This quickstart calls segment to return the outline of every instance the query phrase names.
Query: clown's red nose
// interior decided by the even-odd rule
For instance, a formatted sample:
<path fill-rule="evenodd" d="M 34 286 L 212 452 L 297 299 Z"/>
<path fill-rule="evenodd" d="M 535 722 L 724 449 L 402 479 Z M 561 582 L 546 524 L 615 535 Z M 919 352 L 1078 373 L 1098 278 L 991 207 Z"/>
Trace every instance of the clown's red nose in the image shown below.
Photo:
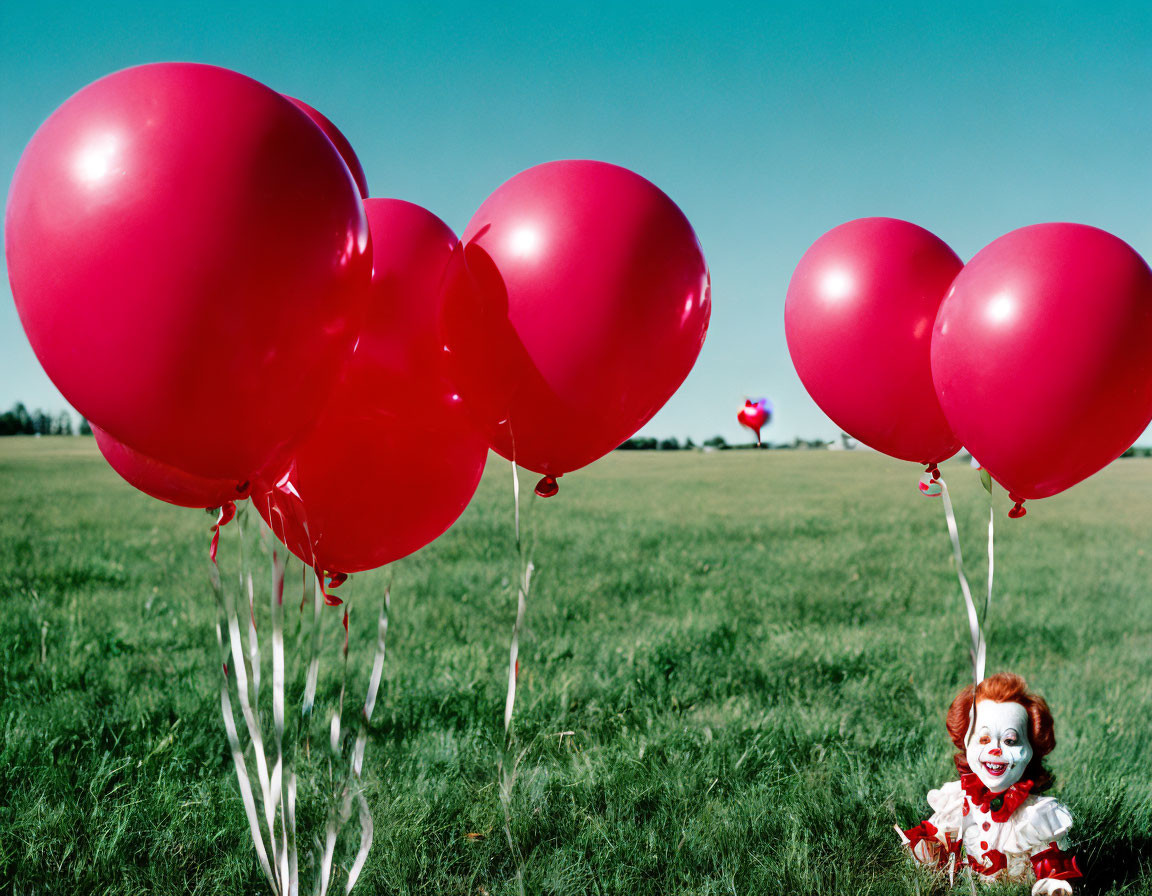
<path fill-rule="evenodd" d="M 989 751 L 989 755 L 993 755 L 997 756 L 1001 755 L 1001 750 L 998 748 L 993 748 Z"/>

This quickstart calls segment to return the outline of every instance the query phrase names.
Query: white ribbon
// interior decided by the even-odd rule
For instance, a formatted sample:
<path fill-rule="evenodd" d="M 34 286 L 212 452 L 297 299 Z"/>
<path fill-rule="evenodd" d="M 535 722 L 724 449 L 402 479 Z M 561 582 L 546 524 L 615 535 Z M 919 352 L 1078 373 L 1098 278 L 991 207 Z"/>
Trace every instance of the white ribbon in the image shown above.
<path fill-rule="evenodd" d="M 220 696 L 221 710 L 243 804 L 260 866 L 266 877 L 274 894 L 281 894 L 278 870 L 274 872 L 265 846 L 250 779 L 240 742 L 229 690 L 230 668 L 239 690 L 247 675 L 243 661 L 230 667 L 229 662 L 234 644 L 225 632 L 230 630 L 235 618 L 234 600 L 226 596 L 217 562 L 213 561 L 210 571 L 210 578 L 217 606 L 217 620 L 216 631 L 222 672 Z M 265 788 L 262 798 L 268 792 Z"/>
<path fill-rule="evenodd" d="M 275 896 L 298 896 L 300 889 L 296 823 L 297 780 L 294 768 L 294 748 L 285 752 L 286 682 L 283 596 L 285 565 L 281 551 L 269 546 L 262 528 L 260 541 L 272 556 L 270 616 L 272 738 L 264 738 L 258 702 L 261 655 L 256 633 L 253 579 L 241 529 L 243 511 L 236 522 L 241 539 L 240 592 L 247 590 L 250 614 L 247 627 L 240 623 L 235 595 L 223 585 L 219 568 L 214 562 L 209 570 L 217 605 L 217 640 L 222 670 L 220 704 L 243 805 L 261 870 Z M 326 894 L 332 881 L 335 849 L 355 807 L 359 808 L 360 844 L 343 889 L 347 895 L 360 877 L 372 843 L 374 829 L 361 778 L 369 725 L 381 683 L 390 600 L 387 591 L 378 622 L 377 646 L 355 746 L 350 750 L 344 780 L 336 782 L 335 801 L 328 813 L 322 852 L 314 858 L 314 894 Z M 315 706 L 321 648 L 324 594 L 318 574 L 307 564 L 304 568 L 305 601 L 310 587 L 313 593 L 313 612 L 308 615 L 302 603 L 297 655 L 305 662 L 305 684 L 295 742 L 297 746 L 306 735 Z M 337 761 L 345 756 L 340 730 L 347 672 L 347 651 L 345 647 L 339 702 L 331 717 L 331 748 Z M 257 782 L 249 776 L 241 734 L 245 728 L 253 753 Z M 244 729 L 237 728 L 235 699 L 243 719 Z M 309 615 L 313 625 L 309 632 L 306 620 Z M 241 631 L 247 628 L 247 645 Z"/>
<path fill-rule="evenodd" d="M 981 621 L 965 574 L 956 520 L 948 488 L 944 478 L 940 476 L 941 493 L 947 526 L 954 553 L 957 574 L 966 607 L 971 642 L 969 651 L 974 685 L 973 697 L 976 689 L 985 677 L 987 644 Z M 990 507 L 989 514 L 987 547 L 988 561 L 987 591 L 983 615 L 985 622 L 992 596 L 994 569 L 994 509 Z M 975 700 L 973 698 L 970 721 L 966 737 L 970 737 L 974 728 Z"/>
<path fill-rule="evenodd" d="M 947 526 L 954 553 L 957 574 L 966 606 L 971 642 L 970 654 L 975 685 L 984 679 L 986 646 L 980 621 L 968 581 L 964 572 L 962 554 L 957 525 L 948 487 L 942 475 L 939 480 L 942 488 L 942 496 Z M 991 575 L 989 581 L 989 594 L 991 587 Z M 991 549 L 989 555 L 991 568 Z"/>
<path fill-rule="evenodd" d="M 272 777 L 275 783 L 274 790 L 280 806 L 280 842 L 276 848 L 281 877 L 286 883 L 287 896 L 297 896 L 299 888 L 295 817 L 295 774 L 291 756 L 286 764 L 283 750 L 285 726 L 285 659 L 283 621 L 283 595 L 285 579 L 285 561 L 277 548 L 271 550 L 272 580 L 270 611 L 272 635 L 273 715 L 275 754 Z"/>
<path fill-rule="evenodd" d="M 514 459 L 512 463 L 514 507 L 514 532 L 518 564 L 517 581 L 518 600 L 516 617 L 510 641 L 508 683 L 504 717 L 505 737 L 499 766 L 500 780 L 499 794 L 505 818 L 505 832 L 508 843 L 517 864 L 516 881 L 520 896 L 524 896 L 523 863 L 515 844 L 511 828 L 511 799 L 519 757 L 511 761 L 512 724 L 517 684 L 519 637 L 523 626 L 534 565 L 531 560 L 526 560 L 521 534 L 520 519 L 520 492 L 517 466 Z"/>
<path fill-rule="evenodd" d="M 361 829 L 360 847 L 349 872 L 344 894 L 350 893 L 365 863 L 373 841 L 374 828 L 370 810 L 363 794 L 361 775 L 369 725 L 374 709 L 382 676 L 386 647 L 386 638 L 389 620 L 391 579 L 386 589 L 378 619 L 376 651 L 363 707 L 360 725 L 351 760 L 351 772 L 356 789 Z"/>

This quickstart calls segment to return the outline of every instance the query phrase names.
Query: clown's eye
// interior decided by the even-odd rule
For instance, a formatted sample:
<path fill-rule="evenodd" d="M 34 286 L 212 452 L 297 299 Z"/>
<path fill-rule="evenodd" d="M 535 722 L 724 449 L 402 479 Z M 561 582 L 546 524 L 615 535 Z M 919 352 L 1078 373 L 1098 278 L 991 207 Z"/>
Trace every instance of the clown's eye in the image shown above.
<path fill-rule="evenodd" d="M 989 735 L 985 734 L 980 736 L 979 741 L 980 744 L 986 744 L 990 743 L 990 739 Z"/>
<path fill-rule="evenodd" d="M 1009 735 L 1004 738 L 1004 744 L 1007 746 L 1017 746 L 1019 742 L 1015 735 Z"/>

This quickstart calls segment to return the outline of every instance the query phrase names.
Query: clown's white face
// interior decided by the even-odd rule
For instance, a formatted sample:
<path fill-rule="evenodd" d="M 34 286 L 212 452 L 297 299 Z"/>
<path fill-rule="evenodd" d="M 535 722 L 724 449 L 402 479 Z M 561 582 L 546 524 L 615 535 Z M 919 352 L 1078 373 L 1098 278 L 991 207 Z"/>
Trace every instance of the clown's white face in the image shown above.
<path fill-rule="evenodd" d="M 1013 702 L 1004 703 L 981 699 L 976 706 L 975 728 L 967 742 L 966 754 L 969 765 L 989 791 L 996 793 L 1005 791 L 1021 778 L 1034 754 L 1027 736 L 1029 721 L 1027 712 L 1021 704 Z"/>

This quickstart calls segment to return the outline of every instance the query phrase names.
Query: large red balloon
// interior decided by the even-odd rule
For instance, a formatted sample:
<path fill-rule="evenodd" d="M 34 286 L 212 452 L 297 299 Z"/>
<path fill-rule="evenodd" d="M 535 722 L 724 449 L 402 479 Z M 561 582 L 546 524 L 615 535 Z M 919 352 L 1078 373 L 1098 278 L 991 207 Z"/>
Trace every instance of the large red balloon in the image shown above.
<path fill-rule="evenodd" d="M 947 423 L 933 388 L 930 361 L 931 332 L 939 305 L 963 264 L 951 249 L 929 231 L 905 221 L 879 217 L 854 220 L 825 233 L 805 253 L 792 276 L 785 301 L 785 333 L 791 357 L 800 379 L 813 399 L 837 426 L 864 444 L 897 458 L 929 464 L 943 461 L 958 451 L 961 443 Z"/>
<path fill-rule="evenodd" d="M 204 509 L 220 507 L 231 501 L 240 500 L 248 495 L 248 484 L 226 480 L 213 480 L 192 475 L 143 455 L 113 438 L 97 426 L 91 426 L 97 446 L 108 463 L 126 482 L 150 496 L 178 506 Z"/>
<path fill-rule="evenodd" d="M 303 101 L 285 94 L 284 96 L 309 116 L 317 126 L 319 126 L 335 147 L 347 166 L 357 186 L 362 198 L 368 198 L 368 188 L 364 171 L 358 158 L 344 134 L 324 115 L 310 105 Z"/>
<path fill-rule="evenodd" d="M 331 143 L 303 113 L 280 94 L 240 74 L 212 66 L 174 63 L 139 66 L 105 77 L 78 92 L 57 109 L 33 136 L 17 168 L 6 206 L 6 246 L 9 274 L 19 315 L 38 359 L 70 404 L 113 437 L 152 458 L 205 478 L 245 480 L 311 427 L 352 350 L 366 304 L 371 265 L 368 227 L 355 183 Z"/>
<path fill-rule="evenodd" d="M 364 203 L 373 234 L 374 256 L 371 305 L 355 353 L 315 431 L 297 445 L 291 469 L 283 477 L 273 474 L 254 491 L 253 502 L 284 544 L 309 564 L 326 570 L 350 573 L 380 566 L 413 552 L 442 534 L 461 514 L 477 488 L 487 454 L 487 444 L 472 425 L 445 375 L 445 359 L 437 336 L 441 278 L 458 240 L 445 223 L 419 206 L 398 200 L 370 199 Z"/>
<path fill-rule="evenodd" d="M 688 374 L 703 344 L 710 313 L 709 273 L 692 227 L 677 206 L 653 184 L 627 169 L 596 161 L 558 161 L 530 168 L 504 183 L 487 199 L 469 222 L 448 272 L 442 329 L 457 389 L 495 450 L 525 467 L 553 476 L 581 467 L 620 445 L 657 412 Z"/>
<path fill-rule="evenodd" d="M 963 443 L 997 481 L 1021 498 L 1045 498 L 1081 481 L 1123 453 L 1152 421 L 1152 273 L 1142 258 L 1122 240 L 1102 230 L 1079 224 L 1052 223 L 1029 226 L 1009 233 L 982 249 L 955 279 L 936 320 L 931 353 L 933 377 L 946 418 Z"/>

